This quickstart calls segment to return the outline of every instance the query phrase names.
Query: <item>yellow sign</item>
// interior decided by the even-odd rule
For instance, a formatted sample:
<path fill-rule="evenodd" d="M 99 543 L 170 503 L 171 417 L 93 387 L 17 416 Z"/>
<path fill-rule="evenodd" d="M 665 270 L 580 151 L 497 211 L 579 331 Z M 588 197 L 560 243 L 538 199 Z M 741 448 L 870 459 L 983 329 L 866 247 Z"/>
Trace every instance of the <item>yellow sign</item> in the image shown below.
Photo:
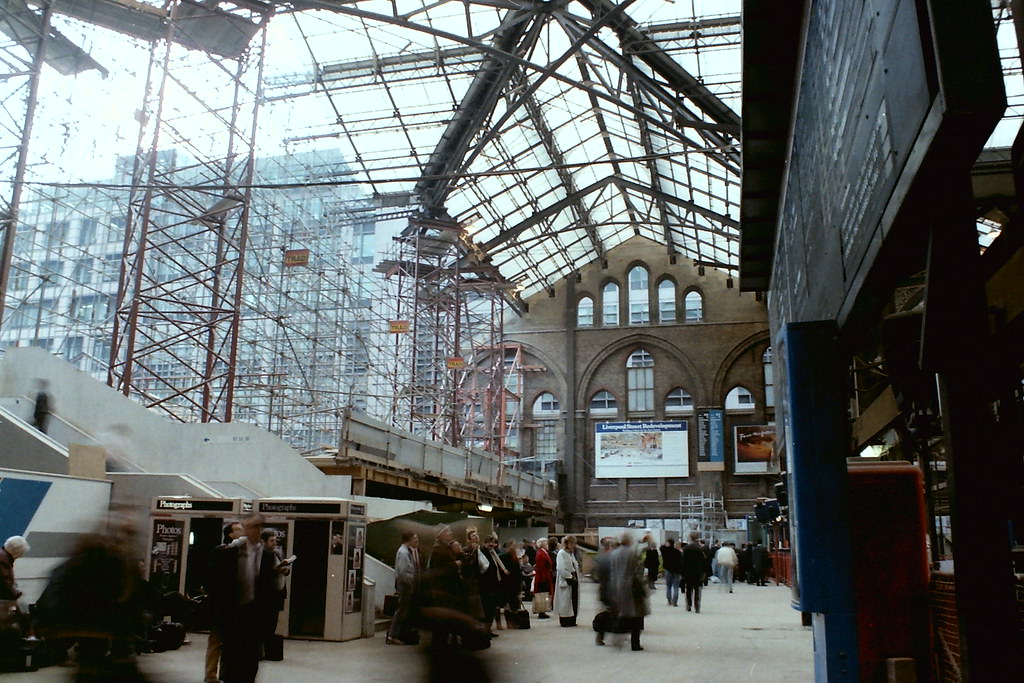
<path fill-rule="evenodd" d="M 389 322 L 389 333 L 408 333 L 410 330 L 410 321 L 406 320 L 393 320 Z"/>
<path fill-rule="evenodd" d="M 303 266 L 308 265 L 310 253 L 309 249 L 291 249 L 284 252 L 284 263 L 285 267 Z"/>
<path fill-rule="evenodd" d="M 450 357 L 446 359 L 446 365 L 448 369 L 462 369 L 465 365 L 465 360 L 461 357 Z"/>

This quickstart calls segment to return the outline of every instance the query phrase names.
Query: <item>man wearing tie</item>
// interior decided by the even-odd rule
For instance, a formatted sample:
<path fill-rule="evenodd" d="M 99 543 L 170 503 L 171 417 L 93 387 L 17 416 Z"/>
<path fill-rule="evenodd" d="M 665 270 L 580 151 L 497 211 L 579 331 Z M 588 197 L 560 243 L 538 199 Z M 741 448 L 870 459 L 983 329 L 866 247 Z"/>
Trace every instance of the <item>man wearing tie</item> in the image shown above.
<path fill-rule="evenodd" d="M 221 680 L 227 683 L 253 683 L 257 674 L 263 637 L 262 630 L 269 621 L 267 615 L 275 609 L 277 565 L 275 555 L 261 543 L 260 537 L 263 527 L 263 517 L 257 514 L 251 514 L 242 520 L 243 536 L 231 544 L 217 549 L 213 557 L 214 569 L 211 591 L 217 595 L 214 603 L 218 608 L 217 619 L 223 642 Z"/>
<path fill-rule="evenodd" d="M 418 639 L 415 631 L 410 626 L 410 619 L 414 598 L 419 586 L 420 576 L 420 565 L 418 549 L 419 539 L 417 533 L 410 531 L 404 531 L 401 536 L 402 543 L 397 550 L 395 560 L 395 582 L 398 600 L 395 612 L 386 639 L 386 644 L 414 644 Z"/>

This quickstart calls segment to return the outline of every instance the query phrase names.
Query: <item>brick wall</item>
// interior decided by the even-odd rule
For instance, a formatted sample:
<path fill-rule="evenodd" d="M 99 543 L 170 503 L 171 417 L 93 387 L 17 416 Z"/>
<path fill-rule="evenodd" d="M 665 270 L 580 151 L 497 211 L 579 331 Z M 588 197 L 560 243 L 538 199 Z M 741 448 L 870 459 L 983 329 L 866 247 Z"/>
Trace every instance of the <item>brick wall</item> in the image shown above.
<path fill-rule="evenodd" d="M 932 679 L 940 683 L 949 682 L 957 682 L 961 680 L 961 668 L 959 628 L 953 575 L 947 574 L 932 573 L 929 595 L 933 645 L 932 650 Z"/>

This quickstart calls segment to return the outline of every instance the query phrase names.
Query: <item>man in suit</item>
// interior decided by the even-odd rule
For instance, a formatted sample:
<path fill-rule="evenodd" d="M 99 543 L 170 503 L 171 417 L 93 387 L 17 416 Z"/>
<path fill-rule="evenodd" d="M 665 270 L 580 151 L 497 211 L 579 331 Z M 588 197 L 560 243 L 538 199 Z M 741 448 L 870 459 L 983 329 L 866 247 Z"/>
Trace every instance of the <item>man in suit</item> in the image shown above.
<path fill-rule="evenodd" d="M 265 626 L 269 621 L 268 615 L 276 609 L 278 564 L 274 553 L 263 545 L 260 538 L 263 527 L 263 517 L 257 514 L 250 514 L 242 520 L 243 536 L 232 543 L 215 550 L 211 588 L 217 612 L 215 616 L 223 643 L 221 678 L 225 683 L 251 683 L 255 680 L 258 669 Z"/>
<path fill-rule="evenodd" d="M 419 539 L 418 534 L 410 530 L 402 531 L 401 539 L 402 543 L 396 552 L 395 565 L 395 584 L 398 595 L 398 602 L 386 640 L 386 644 L 414 644 L 419 636 L 410 623 L 414 598 L 420 583 Z"/>
<path fill-rule="evenodd" d="M 215 618 L 210 625 L 205 658 L 205 683 L 217 683 L 221 680 L 219 672 L 222 650 L 222 640 L 218 625 Z M 222 544 L 214 552 L 212 556 L 215 562 L 217 558 L 217 550 L 225 547 L 239 538 L 242 534 L 241 522 L 233 520 L 225 523 L 223 527 Z M 209 602 L 211 616 L 216 616 L 217 608 L 213 603 L 215 597 L 208 594 L 206 598 Z"/>

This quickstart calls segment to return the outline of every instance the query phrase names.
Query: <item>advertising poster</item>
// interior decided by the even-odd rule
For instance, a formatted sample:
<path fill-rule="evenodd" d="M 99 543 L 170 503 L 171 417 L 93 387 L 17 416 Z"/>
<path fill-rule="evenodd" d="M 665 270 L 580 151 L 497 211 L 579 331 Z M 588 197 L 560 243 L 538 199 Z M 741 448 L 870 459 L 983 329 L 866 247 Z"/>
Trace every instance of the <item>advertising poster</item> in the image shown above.
<path fill-rule="evenodd" d="M 646 477 L 689 477 L 689 456 L 687 426 L 686 421 L 635 421 L 597 423 L 595 437 L 595 476 L 599 478 Z"/>
<path fill-rule="evenodd" d="M 774 425 L 739 425 L 734 428 L 735 442 L 735 474 L 766 474 L 771 472 L 772 458 L 776 434 Z"/>
<path fill-rule="evenodd" d="M 345 613 L 357 612 L 361 610 L 363 571 L 363 558 L 365 538 L 365 526 L 360 524 L 348 523 L 348 581 L 346 587 Z"/>
<path fill-rule="evenodd" d="M 155 519 L 153 523 L 152 545 L 149 565 L 150 571 L 149 581 L 155 588 L 159 590 L 161 595 L 167 592 L 178 592 L 180 583 L 183 547 L 182 540 L 184 534 L 185 520 L 169 519 Z"/>

